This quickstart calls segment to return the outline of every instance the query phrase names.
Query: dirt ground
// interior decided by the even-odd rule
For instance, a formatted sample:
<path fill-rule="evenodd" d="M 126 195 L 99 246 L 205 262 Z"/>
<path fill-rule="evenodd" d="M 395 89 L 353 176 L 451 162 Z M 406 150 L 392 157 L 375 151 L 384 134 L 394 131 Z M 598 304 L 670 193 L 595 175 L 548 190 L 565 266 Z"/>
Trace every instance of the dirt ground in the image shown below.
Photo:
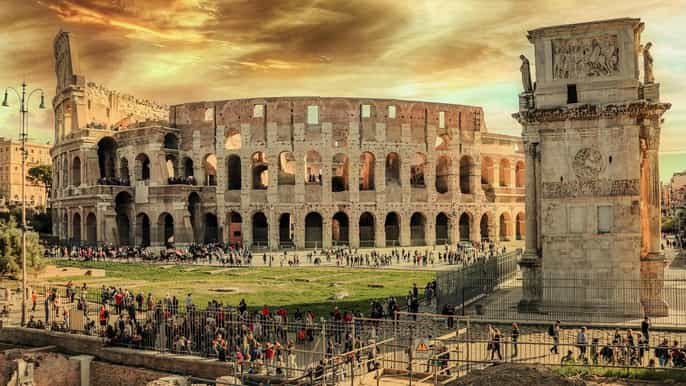
<path fill-rule="evenodd" d="M 496 385 L 521 386 L 628 386 L 652 386 L 665 384 L 665 382 L 616 379 L 591 376 L 575 377 L 566 378 L 552 372 L 549 368 L 542 366 L 526 366 L 507 364 L 503 364 L 489 367 L 483 370 L 476 370 L 467 375 L 447 384 L 449 386 L 467 386 Z M 686 386 L 686 383 L 674 382 L 670 382 L 669 385 L 680 386 Z"/>
<path fill-rule="evenodd" d="M 86 276 L 97 277 L 105 277 L 107 272 L 103 269 L 88 269 L 73 267 L 59 267 L 59 268 L 54 265 L 47 265 L 42 269 L 38 275 L 38 279 L 52 279 L 60 277 Z"/>

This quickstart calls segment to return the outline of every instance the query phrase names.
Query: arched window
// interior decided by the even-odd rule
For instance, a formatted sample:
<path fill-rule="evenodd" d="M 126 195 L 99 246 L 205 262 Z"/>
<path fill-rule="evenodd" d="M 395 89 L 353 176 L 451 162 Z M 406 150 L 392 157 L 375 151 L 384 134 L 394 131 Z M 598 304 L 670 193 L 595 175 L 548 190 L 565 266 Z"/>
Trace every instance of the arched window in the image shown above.
<path fill-rule="evenodd" d="M 385 172 L 385 181 L 387 186 L 401 186 L 400 171 L 400 158 L 398 154 L 394 152 L 390 152 L 386 157 Z"/>
<path fill-rule="evenodd" d="M 225 138 L 225 142 L 224 146 L 226 150 L 236 150 L 241 148 L 241 136 L 240 132 L 236 129 L 229 129 L 227 133 Z"/>
<path fill-rule="evenodd" d="M 360 158 L 359 173 L 360 171 L 359 186 L 359 190 L 362 191 L 375 190 L 375 177 L 374 173 L 375 169 L 375 158 L 373 154 L 369 152 L 365 152 L 361 154 Z"/>
<path fill-rule="evenodd" d="M 160 231 L 160 240 L 164 246 L 174 246 L 174 220 L 172 215 L 168 213 L 164 212 L 160 216 L 158 220 L 158 227 Z"/>
<path fill-rule="evenodd" d="M 400 217 L 395 212 L 391 212 L 386 215 L 384 224 L 386 240 L 386 247 L 398 246 L 400 237 Z"/>
<path fill-rule="evenodd" d="M 471 229 L 471 216 L 467 213 L 463 213 L 459 219 L 459 235 L 460 241 L 471 241 L 470 235 Z"/>
<path fill-rule="evenodd" d="M 253 229 L 253 245 L 257 247 L 268 247 L 268 224 L 266 216 L 262 212 L 258 212 L 253 215 L 252 223 Z"/>
<path fill-rule="evenodd" d="M 264 152 L 259 151 L 252 154 L 251 158 L 252 178 L 252 188 L 255 190 L 266 190 L 269 184 L 268 165 Z"/>
<path fill-rule="evenodd" d="M 174 150 L 178 150 L 178 139 L 176 135 L 172 133 L 167 133 L 164 138 L 164 147 L 165 149 Z"/>
<path fill-rule="evenodd" d="M 450 159 L 446 156 L 441 156 L 436 160 L 436 164 L 435 187 L 436 191 L 441 194 L 449 192 L 450 180 Z"/>
<path fill-rule="evenodd" d="M 410 222 L 410 227 L 411 239 L 412 245 L 426 245 L 425 233 L 426 219 L 424 215 L 416 211 L 411 217 Z"/>
<path fill-rule="evenodd" d="M 205 175 L 205 186 L 216 186 L 216 174 L 217 170 L 216 168 L 217 164 L 217 160 L 215 154 L 207 154 L 203 162 L 203 167 Z"/>
<path fill-rule="evenodd" d="M 412 162 L 410 172 L 411 173 L 410 180 L 411 186 L 414 188 L 425 188 L 425 168 L 427 160 L 425 155 L 422 153 L 415 153 Z"/>
<path fill-rule="evenodd" d="M 76 187 L 77 187 L 81 185 L 81 162 L 79 157 L 75 157 L 72 162 L 72 185 Z"/>
<path fill-rule="evenodd" d="M 296 163 L 295 158 L 292 152 L 281 152 L 279 155 L 279 164 L 278 185 L 295 185 L 295 173 Z"/>
<path fill-rule="evenodd" d="M 435 232 L 435 236 L 436 244 L 438 245 L 449 244 L 449 218 L 445 213 L 441 212 L 436 216 Z"/>
<path fill-rule="evenodd" d="M 333 193 L 334 192 L 348 191 L 348 179 L 349 175 L 348 172 L 349 168 L 348 163 L 348 157 L 341 153 L 337 153 L 339 154 L 334 155 L 332 165 L 332 179 L 331 184 Z"/>
<path fill-rule="evenodd" d="M 343 212 L 338 212 L 333 216 L 332 227 L 332 241 L 334 246 L 339 245 L 348 245 L 349 239 L 349 220 L 347 214 Z"/>
<path fill-rule="evenodd" d="M 135 158 L 136 162 L 136 176 L 137 180 L 150 180 L 150 161 L 147 155 L 142 153 Z"/>
<path fill-rule="evenodd" d="M 239 155 L 233 154 L 227 157 L 227 174 L 228 190 L 240 190 L 242 185 L 242 180 L 241 161 Z"/>
<path fill-rule="evenodd" d="M 320 154 L 316 151 L 310 150 L 306 153 L 305 162 L 305 184 L 312 184 L 321 185 L 321 162 L 322 162 Z"/>
<path fill-rule="evenodd" d="M 111 178 L 115 177 L 115 164 L 117 145 L 116 141 L 110 137 L 103 137 L 98 143 L 97 148 L 99 168 L 101 178 Z"/>

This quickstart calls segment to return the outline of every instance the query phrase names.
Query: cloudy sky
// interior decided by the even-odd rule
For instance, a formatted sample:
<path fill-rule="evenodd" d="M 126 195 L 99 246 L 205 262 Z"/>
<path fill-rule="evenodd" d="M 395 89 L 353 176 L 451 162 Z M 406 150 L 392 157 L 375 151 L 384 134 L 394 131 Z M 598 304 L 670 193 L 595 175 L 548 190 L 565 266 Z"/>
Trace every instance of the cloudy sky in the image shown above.
<path fill-rule="evenodd" d="M 33 86 L 46 88 L 49 102 L 55 87 L 52 40 L 60 28 L 74 33 L 80 50 L 81 68 L 87 78 L 117 90 L 169 104 L 198 100 L 263 96 L 305 95 L 391 97 L 481 105 L 485 108 L 488 131 L 518 135 L 521 129 L 509 115 L 517 109 L 517 96 L 520 86 L 518 54 L 534 57 L 525 31 L 543 26 L 620 17 L 641 17 L 646 24 L 643 41 L 654 41 L 656 80 L 661 83 L 662 99 L 675 105 L 665 116 L 662 146 L 664 153 L 686 153 L 686 75 L 686 0 L 624 0 L 620 1 L 546 0 L 166 0 L 3 0 L 0 9 L 0 86 L 18 85 L 24 78 Z M 52 118 L 49 110 L 32 114 L 31 137 L 41 141 L 52 140 Z M 16 136 L 18 116 L 13 110 L 0 109 L 0 136 Z"/>

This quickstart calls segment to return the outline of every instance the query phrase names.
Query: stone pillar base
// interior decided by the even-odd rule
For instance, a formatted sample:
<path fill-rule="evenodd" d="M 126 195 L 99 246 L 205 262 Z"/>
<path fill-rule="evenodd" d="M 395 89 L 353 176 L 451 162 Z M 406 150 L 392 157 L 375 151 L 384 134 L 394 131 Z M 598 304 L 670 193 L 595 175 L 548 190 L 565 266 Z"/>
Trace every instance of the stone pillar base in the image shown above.
<path fill-rule="evenodd" d="M 522 298 L 518 304 L 518 310 L 521 312 L 538 312 L 541 310 L 543 289 L 542 274 L 542 267 L 540 258 L 535 251 L 525 251 L 521 259 L 518 263 L 522 272 Z"/>
<path fill-rule="evenodd" d="M 661 317 L 669 315 L 669 306 L 665 300 L 664 279 L 664 269 L 666 261 L 663 253 L 649 253 L 641 259 L 640 282 L 640 301 L 645 315 L 651 317 Z"/>

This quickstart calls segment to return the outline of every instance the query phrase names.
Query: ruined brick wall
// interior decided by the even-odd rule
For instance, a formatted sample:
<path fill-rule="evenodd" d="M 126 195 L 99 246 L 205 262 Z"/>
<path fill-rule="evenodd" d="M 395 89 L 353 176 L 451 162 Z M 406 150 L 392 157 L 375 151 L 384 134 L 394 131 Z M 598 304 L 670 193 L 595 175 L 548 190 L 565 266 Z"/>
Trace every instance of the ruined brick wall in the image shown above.
<path fill-rule="evenodd" d="M 153 381 L 170 375 L 166 373 L 140 368 L 117 365 L 98 361 L 91 362 L 91 378 L 90 376 L 91 385 L 106 386 L 144 386 Z"/>

